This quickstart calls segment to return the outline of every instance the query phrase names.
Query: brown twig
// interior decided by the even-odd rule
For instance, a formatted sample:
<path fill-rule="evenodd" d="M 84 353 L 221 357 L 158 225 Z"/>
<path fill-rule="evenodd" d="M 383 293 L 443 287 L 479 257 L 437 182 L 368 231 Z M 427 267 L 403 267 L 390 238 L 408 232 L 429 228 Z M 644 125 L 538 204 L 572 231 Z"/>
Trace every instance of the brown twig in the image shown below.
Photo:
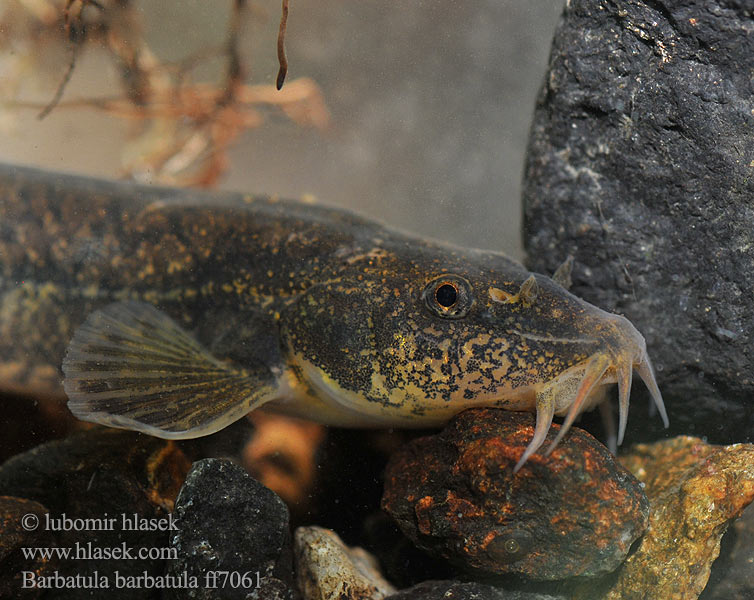
<path fill-rule="evenodd" d="M 229 34 L 226 46 L 226 53 L 228 57 L 228 63 L 226 77 L 226 87 L 224 95 L 217 103 L 219 109 L 233 102 L 237 90 L 243 81 L 244 71 L 238 46 L 239 32 L 246 6 L 246 0 L 235 0 L 234 7 L 229 28 Z"/>
<path fill-rule="evenodd" d="M 285 36 L 286 32 L 289 6 L 289 0 L 283 0 L 282 5 L 282 10 L 277 43 L 277 50 L 279 65 L 280 65 L 276 80 L 276 86 L 279 91 L 282 87 L 287 74 L 288 66 L 287 58 L 285 52 Z"/>
<path fill-rule="evenodd" d="M 39 120 L 44 119 L 58 104 L 71 78 L 78 56 L 79 50 L 82 46 L 85 39 L 85 28 L 82 18 L 82 13 L 86 4 L 91 4 L 103 11 L 102 5 L 95 0 L 67 0 L 63 10 L 63 14 L 65 31 L 69 41 L 72 45 L 71 50 L 71 58 L 63 77 L 56 90 L 55 94 L 51 100 L 38 115 Z M 77 7 L 74 17 L 72 15 L 72 8 Z"/>
<path fill-rule="evenodd" d="M 81 47 L 79 44 L 74 44 L 71 49 L 71 58 L 63 77 L 56 89 L 54 96 L 46 106 L 41 110 L 37 116 L 38 120 L 43 120 L 58 105 L 71 78 L 78 56 L 78 52 Z"/>

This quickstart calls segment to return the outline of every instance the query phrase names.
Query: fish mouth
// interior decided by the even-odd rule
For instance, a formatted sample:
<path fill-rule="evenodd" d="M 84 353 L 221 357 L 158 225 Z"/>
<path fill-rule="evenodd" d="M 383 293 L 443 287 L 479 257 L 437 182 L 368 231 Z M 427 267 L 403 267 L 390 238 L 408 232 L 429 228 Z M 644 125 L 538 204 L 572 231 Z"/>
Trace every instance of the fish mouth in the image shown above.
<path fill-rule="evenodd" d="M 660 390 L 657 384 L 654 369 L 647 353 L 645 340 L 627 319 L 616 315 L 609 315 L 609 333 L 602 348 L 591 355 L 585 362 L 570 369 L 545 385 L 536 395 L 536 421 L 534 435 L 514 469 L 516 473 L 531 455 L 541 447 L 551 426 L 556 409 L 562 406 L 567 407 L 566 417 L 557 435 L 544 454 L 548 456 L 568 432 L 577 416 L 592 405 L 588 400 L 592 394 L 599 386 L 617 382 L 619 413 L 618 444 L 622 444 L 627 424 L 630 394 L 634 370 L 638 374 L 647 388 L 666 428 L 670 425 Z"/>

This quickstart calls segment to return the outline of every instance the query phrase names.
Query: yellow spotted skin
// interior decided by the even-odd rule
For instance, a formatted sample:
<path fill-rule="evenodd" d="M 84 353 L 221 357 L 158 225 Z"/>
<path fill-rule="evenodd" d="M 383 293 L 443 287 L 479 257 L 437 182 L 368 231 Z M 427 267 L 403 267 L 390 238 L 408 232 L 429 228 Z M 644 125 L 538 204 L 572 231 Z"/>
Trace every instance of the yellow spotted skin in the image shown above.
<path fill-rule="evenodd" d="M 277 409 L 330 424 L 419 427 L 439 424 L 469 406 L 497 406 L 513 410 L 534 410 L 537 393 L 553 398 L 555 413 L 564 414 L 577 392 L 573 382 L 588 371 L 585 365 L 593 356 L 609 356 L 609 366 L 599 374 L 599 384 L 617 381 L 619 363 L 636 364 L 645 356 L 642 336 L 624 319 L 591 306 L 546 277 L 529 273 L 519 264 L 498 253 L 466 249 L 405 235 L 344 211 L 269 198 L 140 187 L 5 166 L 0 168 L 0 389 L 60 395 L 61 362 L 75 329 L 94 311 L 117 301 L 136 300 L 156 306 L 192 335 L 216 357 L 246 367 L 262 364 L 279 374 Z"/>
<path fill-rule="evenodd" d="M 377 240 L 383 246 L 380 258 L 359 259 L 343 276 L 312 288 L 287 313 L 282 337 L 302 375 L 320 397 L 328 394 L 343 407 L 342 424 L 430 425 L 441 423 L 464 408 L 475 406 L 498 406 L 515 410 L 533 410 L 537 386 L 580 364 L 607 344 L 610 332 L 602 314 L 544 277 L 537 277 L 542 294 L 535 305 L 526 308 L 522 303 L 503 305 L 490 301 L 487 291 L 492 285 L 510 289 L 513 293 L 530 274 L 519 265 L 498 254 L 464 250 L 404 239 L 385 249 L 391 240 Z M 421 295 L 429 283 L 446 273 L 463 274 L 473 294 L 471 309 L 462 319 L 444 319 L 429 311 Z"/>

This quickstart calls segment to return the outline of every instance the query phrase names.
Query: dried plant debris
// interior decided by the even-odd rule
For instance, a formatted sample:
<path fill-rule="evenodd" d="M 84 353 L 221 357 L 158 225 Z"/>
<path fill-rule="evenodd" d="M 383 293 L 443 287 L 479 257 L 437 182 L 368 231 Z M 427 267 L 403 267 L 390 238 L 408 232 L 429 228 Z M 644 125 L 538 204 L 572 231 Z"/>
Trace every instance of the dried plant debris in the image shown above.
<path fill-rule="evenodd" d="M 273 85 L 253 85 L 246 82 L 248 74 L 239 45 L 244 29 L 250 18 L 246 0 L 233 0 L 226 39 L 217 50 L 205 50 L 176 61 L 163 61 L 144 40 L 139 3 L 133 0 L 10 0 L 0 7 L 0 123 L 12 123 L 13 111 L 24 108 L 37 110 L 42 118 L 54 110 L 87 108 L 133 122 L 123 159 L 123 176 L 172 185 L 212 186 L 227 168 L 227 150 L 244 131 L 258 127 L 270 114 L 281 113 L 299 126 L 325 129 L 329 122 L 329 114 L 320 90 L 311 79 L 301 78 L 289 82 L 281 92 Z M 122 92 L 116 95 L 85 97 L 77 89 L 72 75 L 83 52 L 104 54 L 117 70 Z M 216 82 L 196 81 L 197 68 L 216 58 L 219 52 L 226 64 L 222 77 Z M 42 79 L 47 86 L 55 82 L 53 96 L 44 102 L 28 100 L 28 81 Z M 280 26 L 278 47 L 281 69 L 276 83 L 279 90 L 287 68 L 284 49 L 287 8 L 286 1 Z"/>
<path fill-rule="evenodd" d="M 101 5 L 93 0 L 66 0 L 63 10 L 64 29 L 71 47 L 69 64 L 60 83 L 57 88 L 55 94 L 50 102 L 39 114 L 40 119 L 45 118 L 59 102 L 73 72 L 78 56 L 78 51 L 81 47 L 84 40 L 86 39 L 85 34 L 86 28 L 83 20 L 82 13 L 85 6 L 91 5 L 101 9 Z"/>
<path fill-rule="evenodd" d="M 574 597 L 583 600 L 635 600 L 660 597 L 664 600 L 695 600 L 706 586 L 712 565 L 720 550 L 720 540 L 731 522 L 754 500 L 754 444 L 736 444 L 724 447 L 709 445 L 697 438 L 683 436 L 656 443 L 639 445 L 621 460 L 644 485 L 651 504 L 650 526 L 637 549 L 621 567 L 616 577 L 601 590 L 585 584 Z"/>

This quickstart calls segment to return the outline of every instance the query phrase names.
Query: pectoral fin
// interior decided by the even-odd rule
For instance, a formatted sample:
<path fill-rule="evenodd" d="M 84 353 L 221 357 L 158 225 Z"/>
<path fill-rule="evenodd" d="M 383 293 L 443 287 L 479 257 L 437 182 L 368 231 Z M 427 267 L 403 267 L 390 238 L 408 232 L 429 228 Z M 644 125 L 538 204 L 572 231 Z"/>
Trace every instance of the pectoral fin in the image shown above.
<path fill-rule="evenodd" d="M 276 378 L 269 368 L 240 369 L 216 359 L 168 316 L 147 303 L 130 301 L 112 304 L 90 315 L 73 336 L 63 362 L 64 388 L 69 398 L 68 407 L 77 418 L 110 426 L 139 431 L 163 438 L 178 439 L 199 437 L 220 430 L 262 404 L 275 398 L 277 387 Z"/>

